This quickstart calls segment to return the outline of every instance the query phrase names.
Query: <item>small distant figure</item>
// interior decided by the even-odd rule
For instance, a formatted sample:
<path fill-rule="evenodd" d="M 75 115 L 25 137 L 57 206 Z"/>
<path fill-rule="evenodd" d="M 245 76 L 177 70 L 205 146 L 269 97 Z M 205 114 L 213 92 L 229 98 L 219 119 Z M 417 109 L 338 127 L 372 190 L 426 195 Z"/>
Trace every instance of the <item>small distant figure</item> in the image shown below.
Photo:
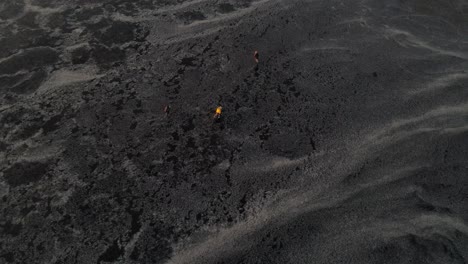
<path fill-rule="evenodd" d="M 164 110 L 165 115 L 168 116 L 170 112 L 170 106 L 169 105 L 165 105 Z"/>
<path fill-rule="evenodd" d="M 254 51 L 254 59 L 257 64 L 259 61 L 259 55 L 258 51 Z"/>
<path fill-rule="evenodd" d="M 215 111 L 214 119 L 215 117 L 215 119 L 219 119 L 221 117 L 222 111 L 222 107 L 220 106 L 218 106 Z"/>

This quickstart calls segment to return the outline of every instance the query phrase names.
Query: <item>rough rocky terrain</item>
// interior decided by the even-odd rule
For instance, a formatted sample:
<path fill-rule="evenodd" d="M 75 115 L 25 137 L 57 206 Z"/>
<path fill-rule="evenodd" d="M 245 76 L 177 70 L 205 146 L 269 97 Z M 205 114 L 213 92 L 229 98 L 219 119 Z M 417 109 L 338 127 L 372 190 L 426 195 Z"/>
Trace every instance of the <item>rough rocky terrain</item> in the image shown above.
<path fill-rule="evenodd" d="M 361 0 L 342 1 L 330 0 L 192 0 L 2 0 L 0 8 L 0 263 L 239 263 L 464 263 L 468 262 L 468 4 L 467 0 L 406 0 L 395 1 Z M 213 119 L 213 111 L 218 104 L 224 107 L 221 119 Z M 253 61 L 253 50 L 259 50 L 260 63 Z M 166 105 L 172 106 L 168 116 L 162 111 Z"/>

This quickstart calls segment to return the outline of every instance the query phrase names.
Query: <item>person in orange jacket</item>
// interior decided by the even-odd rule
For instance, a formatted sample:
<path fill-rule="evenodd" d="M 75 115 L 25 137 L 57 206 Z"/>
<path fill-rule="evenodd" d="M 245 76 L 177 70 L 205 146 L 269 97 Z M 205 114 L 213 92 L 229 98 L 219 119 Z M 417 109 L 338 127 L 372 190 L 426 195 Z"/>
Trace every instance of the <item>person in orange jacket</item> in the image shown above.
<path fill-rule="evenodd" d="M 220 118 L 220 117 L 222 113 L 222 107 L 220 106 L 218 106 L 215 111 L 214 119 L 215 118 Z"/>

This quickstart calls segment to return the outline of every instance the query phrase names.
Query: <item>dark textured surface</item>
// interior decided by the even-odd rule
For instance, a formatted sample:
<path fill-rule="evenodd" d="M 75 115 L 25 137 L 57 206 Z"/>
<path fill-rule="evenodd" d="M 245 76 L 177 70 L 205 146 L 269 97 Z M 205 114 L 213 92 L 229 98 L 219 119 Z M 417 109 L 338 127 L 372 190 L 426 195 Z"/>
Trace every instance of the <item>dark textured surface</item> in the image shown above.
<path fill-rule="evenodd" d="M 0 2 L 0 233 L 0 263 L 399 263 L 467 263 L 468 253 L 468 2 L 463 0 L 353 1 L 258 1 L 72 0 L 21 0 Z M 223 105 L 222 119 L 212 120 L 215 106 Z M 253 50 L 260 52 L 260 64 L 253 61 Z M 167 117 L 163 110 L 168 103 L 172 109 Z"/>

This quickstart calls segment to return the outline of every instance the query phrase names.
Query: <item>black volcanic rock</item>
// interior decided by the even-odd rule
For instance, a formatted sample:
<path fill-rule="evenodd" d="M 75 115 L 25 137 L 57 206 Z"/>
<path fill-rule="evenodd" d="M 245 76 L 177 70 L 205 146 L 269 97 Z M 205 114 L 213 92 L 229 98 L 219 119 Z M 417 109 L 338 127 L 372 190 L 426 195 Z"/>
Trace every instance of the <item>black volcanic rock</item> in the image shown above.
<path fill-rule="evenodd" d="M 297 1 L 77 0 L 22 0 L 0 2 L 0 263 L 127 263 L 131 264 L 182 263 L 380 263 L 466 263 L 467 259 L 468 183 L 467 74 L 468 45 L 468 5 L 462 0 L 364 1 Z M 214 110 L 222 105 L 222 115 L 216 119 Z M 260 54 L 258 62 L 254 58 L 255 50 Z"/>

